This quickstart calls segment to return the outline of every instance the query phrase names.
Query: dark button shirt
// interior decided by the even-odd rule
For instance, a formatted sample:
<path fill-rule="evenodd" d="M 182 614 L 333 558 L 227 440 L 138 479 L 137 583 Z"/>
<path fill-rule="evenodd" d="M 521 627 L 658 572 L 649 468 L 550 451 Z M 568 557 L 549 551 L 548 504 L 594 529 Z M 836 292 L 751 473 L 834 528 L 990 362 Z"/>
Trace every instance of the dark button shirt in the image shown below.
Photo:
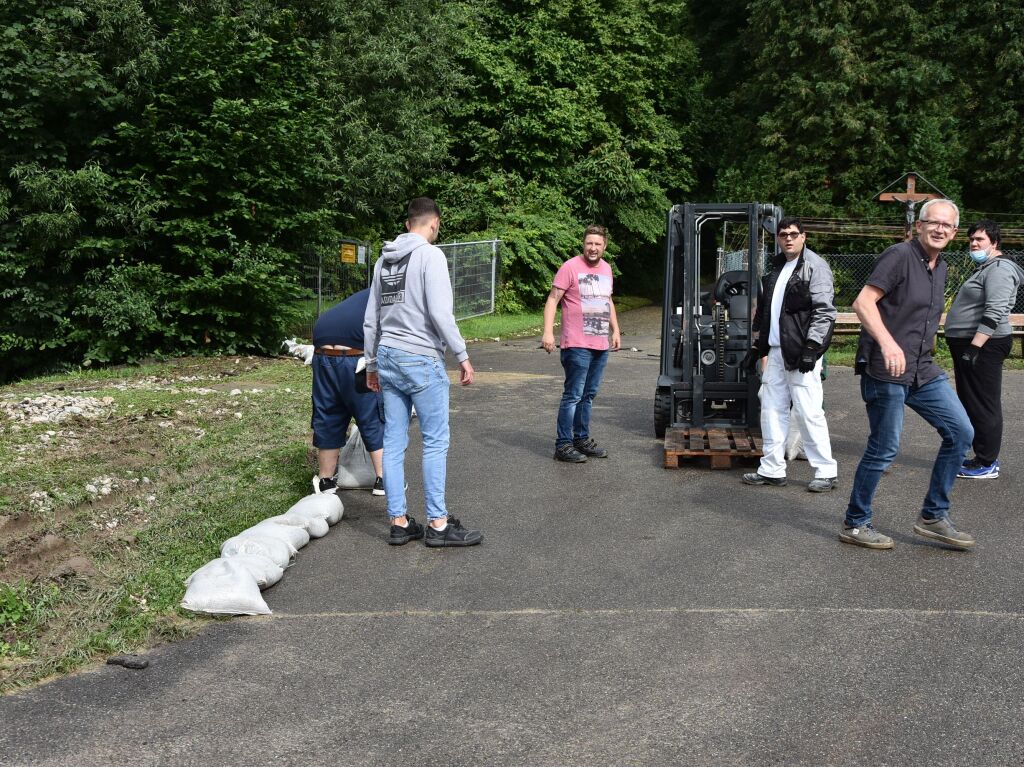
<path fill-rule="evenodd" d="M 313 346 L 340 345 L 362 350 L 364 343 L 363 322 L 370 292 L 368 288 L 354 294 L 320 315 L 314 327 L 312 338 Z"/>
<path fill-rule="evenodd" d="M 940 254 L 933 271 L 928 268 L 929 256 L 917 239 L 888 247 L 878 258 L 866 283 L 885 292 L 877 305 L 883 324 L 902 350 L 906 359 L 906 372 L 898 378 L 888 372 L 880 346 L 865 329 L 861 329 L 857 360 L 857 370 L 879 380 L 919 387 L 944 374 L 932 357 L 935 337 L 944 306 L 944 291 L 947 273 L 947 264 Z"/>

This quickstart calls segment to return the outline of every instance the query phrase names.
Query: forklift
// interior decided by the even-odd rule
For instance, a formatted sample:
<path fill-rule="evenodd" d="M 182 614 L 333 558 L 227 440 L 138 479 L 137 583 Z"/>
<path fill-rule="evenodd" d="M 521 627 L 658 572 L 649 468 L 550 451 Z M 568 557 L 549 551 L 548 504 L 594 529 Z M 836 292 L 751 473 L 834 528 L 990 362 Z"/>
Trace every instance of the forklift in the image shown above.
<path fill-rule="evenodd" d="M 777 205 L 758 203 L 686 204 L 672 206 L 667 217 L 666 256 L 660 363 L 654 406 L 655 436 L 666 439 L 666 466 L 675 465 L 678 457 L 709 455 L 713 466 L 724 466 L 714 457 L 739 453 L 753 457 L 760 454 L 760 429 L 759 376 L 742 368 L 742 361 L 753 344 L 753 318 L 759 296 L 763 264 L 770 260 L 775 244 L 771 239 L 783 214 Z"/>

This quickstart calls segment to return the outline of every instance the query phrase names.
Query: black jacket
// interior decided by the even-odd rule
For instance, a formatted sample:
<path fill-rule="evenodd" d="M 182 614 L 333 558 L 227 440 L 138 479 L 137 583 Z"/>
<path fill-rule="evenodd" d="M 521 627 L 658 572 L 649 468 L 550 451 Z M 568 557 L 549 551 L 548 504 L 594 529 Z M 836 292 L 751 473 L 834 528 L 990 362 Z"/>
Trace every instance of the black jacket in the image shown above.
<path fill-rule="evenodd" d="M 797 370 L 800 356 L 808 340 L 820 345 L 818 352 L 819 357 L 827 350 L 832 338 L 837 312 L 834 306 L 834 288 L 832 270 L 821 257 L 805 247 L 785 288 L 779 328 L 781 350 L 786 370 Z M 773 270 L 763 278 L 761 295 L 754 318 L 754 329 L 760 331 L 756 346 L 761 357 L 768 353 L 772 298 L 781 269 L 786 262 L 784 254 L 779 254 L 773 262 Z"/>

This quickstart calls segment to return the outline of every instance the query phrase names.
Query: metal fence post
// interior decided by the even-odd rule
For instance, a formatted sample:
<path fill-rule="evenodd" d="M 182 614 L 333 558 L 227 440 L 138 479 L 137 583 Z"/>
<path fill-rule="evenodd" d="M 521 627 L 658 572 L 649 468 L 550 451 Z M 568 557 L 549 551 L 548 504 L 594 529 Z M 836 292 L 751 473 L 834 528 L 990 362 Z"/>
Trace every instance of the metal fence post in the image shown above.
<path fill-rule="evenodd" d="M 497 241 L 492 241 L 492 247 L 491 270 L 491 293 L 490 310 L 492 314 L 495 311 L 496 295 L 496 265 Z"/>
<path fill-rule="evenodd" d="M 323 272 L 323 262 L 322 251 L 318 251 L 317 289 L 316 287 L 317 303 L 317 318 L 322 312 L 322 298 L 323 292 L 322 288 Z"/>

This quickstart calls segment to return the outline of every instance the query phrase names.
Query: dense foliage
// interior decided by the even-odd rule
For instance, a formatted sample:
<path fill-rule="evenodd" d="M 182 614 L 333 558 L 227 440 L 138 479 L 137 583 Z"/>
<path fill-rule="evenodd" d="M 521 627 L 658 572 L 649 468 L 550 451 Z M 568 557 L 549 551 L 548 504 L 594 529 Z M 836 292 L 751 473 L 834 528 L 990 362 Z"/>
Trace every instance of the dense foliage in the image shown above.
<path fill-rule="evenodd" d="M 683 0 L 612 2 L 597 0 L 480 0 L 466 6 L 468 22 L 457 60 L 472 79 L 462 91 L 450 122 L 454 142 L 444 200 L 455 215 L 456 229 L 503 239 L 505 286 L 531 305 L 542 299 L 559 264 L 578 249 L 582 223 L 597 220 L 612 229 L 618 265 L 626 274 L 651 267 L 648 254 L 662 231 L 670 201 L 692 188 L 692 126 L 700 104 L 701 85 L 695 50 L 686 35 L 686 6 Z"/>
<path fill-rule="evenodd" d="M 1015 178 L 1024 158 L 1021 121 L 1024 50 L 1019 35 L 1024 26 L 1024 10 L 1018 3 L 940 0 L 925 5 L 904 0 L 822 3 L 809 0 L 732 0 L 717 4 L 693 4 L 696 35 L 712 77 L 707 94 L 714 104 L 714 131 L 707 144 L 714 161 L 707 170 L 708 190 L 723 199 L 769 198 L 805 215 L 832 216 L 878 214 L 873 194 L 908 170 L 917 170 L 950 196 L 977 210 L 1021 210 L 1024 197 Z"/>
<path fill-rule="evenodd" d="M 0 122 L 5 140 L 0 145 L 0 378 L 65 362 L 122 361 L 160 353 L 257 350 L 276 347 L 297 291 L 298 264 L 306 251 L 334 244 L 341 231 L 367 230 L 394 215 L 396 202 L 418 191 L 447 155 L 447 131 L 434 117 L 461 77 L 418 43 L 421 34 L 431 34 L 444 45 L 449 16 L 418 2 L 380 3 L 330 0 L 282 5 L 270 2 L 147 3 L 140 0 L 15 0 L 0 9 Z"/>
<path fill-rule="evenodd" d="M 814 3 L 809 0 L 447 0 L 42 0 L 6 0 L 0 17 L 0 380 L 54 365 L 129 360 L 153 354 L 268 349 L 277 343 L 295 296 L 303 256 L 346 235 L 378 240 L 396 233 L 408 197 L 430 193 L 443 203 L 445 240 L 487 236 L 504 240 L 502 307 L 538 306 L 559 263 L 576 251 L 582 226 L 596 220 L 613 232 L 612 253 L 627 288 L 657 284 L 661 269 L 657 243 L 669 204 L 687 199 L 771 200 L 807 216 L 878 215 L 872 194 L 907 170 L 915 170 L 974 209 L 1022 210 L 1024 193 L 1017 180 L 1024 156 L 1024 128 L 1021 124 L 1024 8 L 995 0 Z"/>

